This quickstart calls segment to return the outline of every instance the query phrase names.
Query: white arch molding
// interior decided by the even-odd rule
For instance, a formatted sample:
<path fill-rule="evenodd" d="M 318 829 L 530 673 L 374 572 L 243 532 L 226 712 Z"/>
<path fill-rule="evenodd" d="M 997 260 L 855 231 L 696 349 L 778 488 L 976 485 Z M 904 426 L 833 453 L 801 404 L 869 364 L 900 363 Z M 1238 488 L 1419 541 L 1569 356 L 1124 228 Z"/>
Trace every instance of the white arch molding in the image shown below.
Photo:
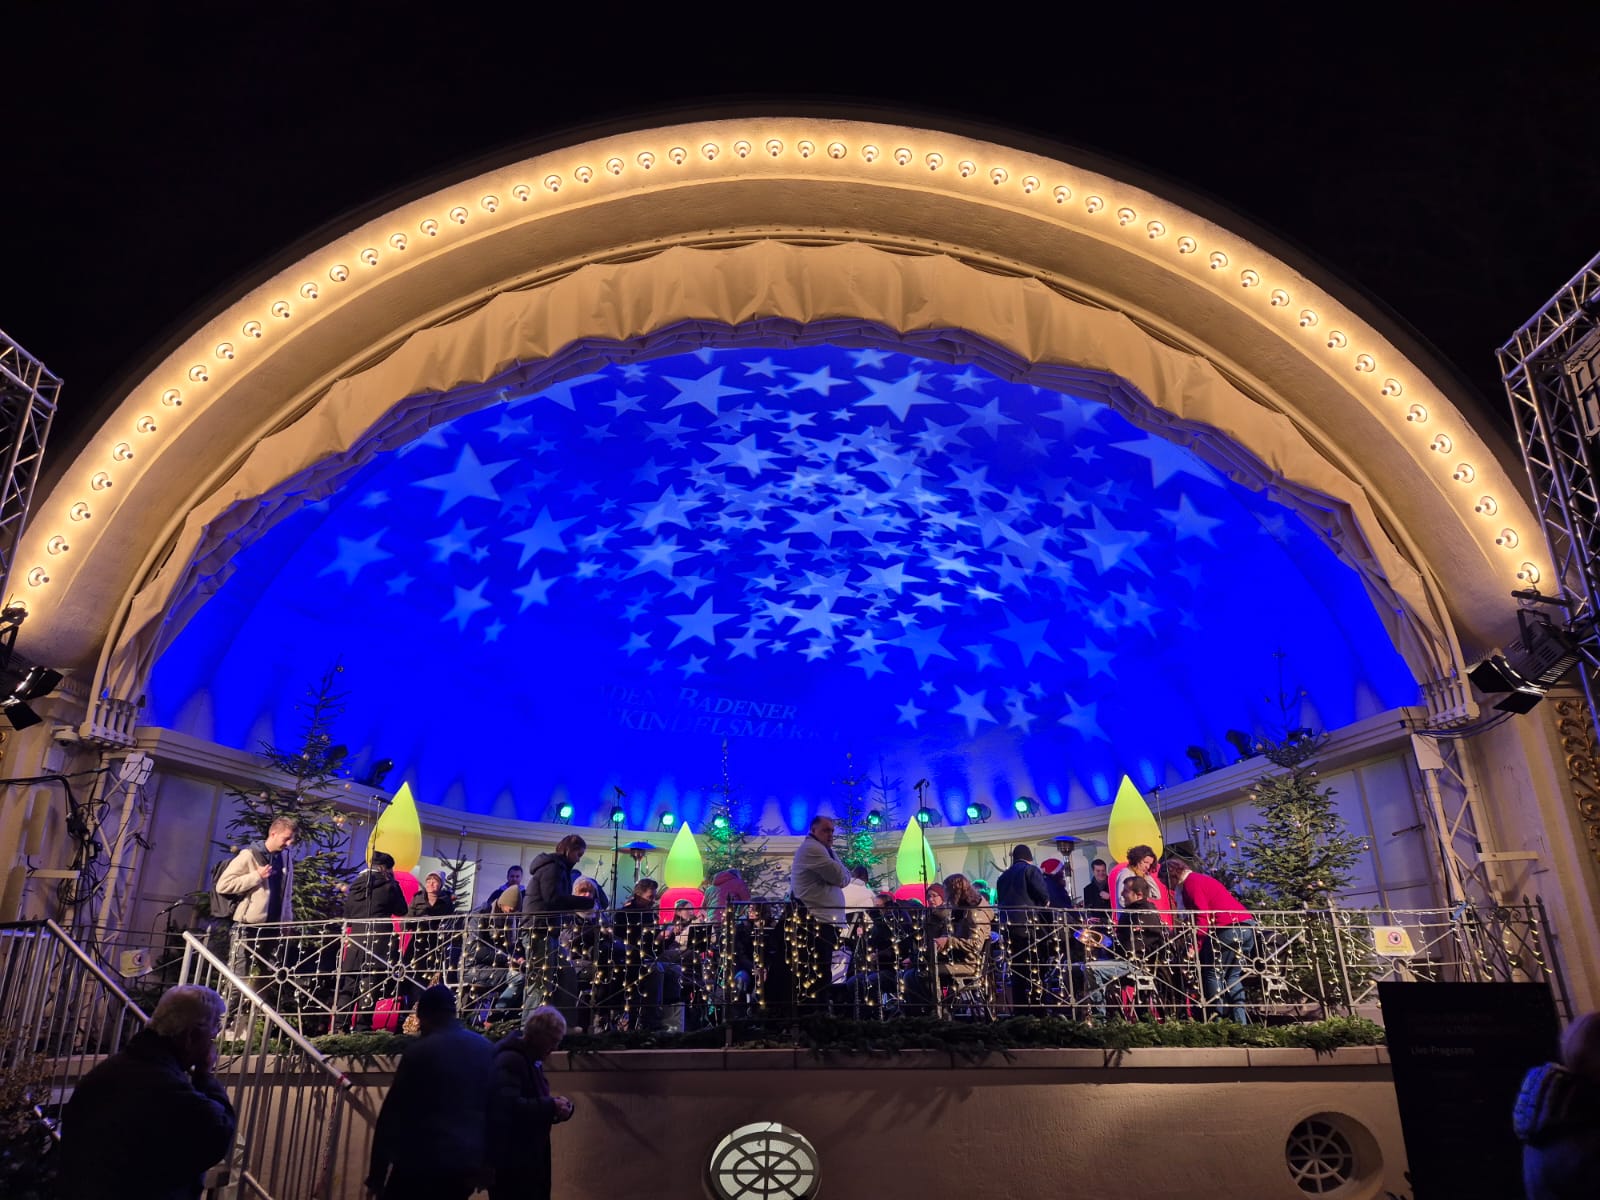
<path fill-rule="evenodd" d="M 318 249 L 209 320 L 125 398 L 39 506 L 19 553 L 13 594 L 30 606 L 26 637 L 33 658 L 93 671 L 94 690 L 134 700 L 163 645 L 224 578 L 230 556 L 296 505 L 329 491 L 366 458 L 495 398 L 499 388 L 553 382 L 602 359 L 672 352 L 690 345 L 824 340 L 890 343 L 1096 398 L 1300 511 L 1361 575 L 1442 724 L 1472 715 L 1460 667 L 1514 630 L 1508 592 L 1548 572 L 1536 521 L 1495 455 L 1438 383 L 1334 295 L 1256 245 L 1162 197 L 1081 166 L 943 132 L 829 119 L 750 117 L 616 135 L 513 164 L 408 203 Z"/>

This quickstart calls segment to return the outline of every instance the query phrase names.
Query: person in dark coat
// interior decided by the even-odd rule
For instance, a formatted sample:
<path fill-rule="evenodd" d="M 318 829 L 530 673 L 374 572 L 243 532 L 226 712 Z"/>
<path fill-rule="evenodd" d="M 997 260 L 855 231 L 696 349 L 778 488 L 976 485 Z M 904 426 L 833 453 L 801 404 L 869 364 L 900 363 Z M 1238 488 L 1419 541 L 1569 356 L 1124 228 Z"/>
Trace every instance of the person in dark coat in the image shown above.
<path fill-rule="evenodd" d="M 441 984 L 424 991 L 416 1008 L 421 1037 L 405 1049 L 375 1126 L 367 1184 L 368 1196 L 385 1200 L 466 1200 L 487 1178 L 487 1101 L 493 1072 L 494 1048 L 486 1039 L 458 1023 L 453 992 Z"/>
<path fill-rule="evenodd" d="M 221 1083 L 212 1074 L 216 1059 L 215 1039 L 222 1027 L 227 1005 L 217 992 L 199 985 L 179 985 L 167 991 L 157 1004 L 148 1027 L 135 1035 L 123 1050 L 100 1063 L 76 1085 L 62 1118 L 60 1196 L 65 1200 L 194 1200 L 201 1195 L 205 1170 L 225 1158 L 235 1136 L 236 1115 Z"/>
<path fill-rule="evenodd" d="M 1524 1184 L 1528 1200 L 1573 1200 L 1593 1196 L 1600 1177 L 1600 1013 L 1590 1012 L 1571 1022 L 1562 1040 L 1562 1061 L 1535 1068 L 1525 1078 L 1513 1115 L 1514 1130 L 1524 1144 L 1523 1161 Z"/>
<path fill-rule="evenodd" d="M 553 851 L 540 854 L 529 866 L 523 901 L 523 933 L 527 940 L 526 960 L 528 969 L 523 1001 L 524 1017 L 530 1015 L 533 1008 L 555 995 L 564 977 L 559 942 L 563 914 L 596 907 L 596 898 L 591 896 L 573 896 L 572 889 L 574 870 L 586 851 L 586 843 L 580 835 L 570 834 L 560 840 Z"/>
<path fill-rule="evenodd" d="M 458 947 L 446 937 L 456 923 L 442 920 L 456 912 L 456 899 L 441 871 L 430 871 L 425 877 L 422 885 L 413 897 L 407 909 L 408 924 L 412 931 L 405 958 L 412 971 L 425 982 L 444 982 L 444 972 L 454 964 Z"/>
<path fill-rule="evenodd" d="M 495 1175 L 489 1191 L 490 1200 L 550 1200 L 552 1184 L 550 1131 L 553 1125 L 571 1119 L 574 1104 L 564 1096 L 552 1096 L 541 1066 L 566 1034 L 566 1022 L 559 1010 L 543 1005 L 532 1012 L 520 1032 L 509 1035 L 495 1047 L 489 1106 L 489 1160 Z"/>
<path fill-rule="evenodd" d="M 393 919 L 407 913 L 407 906 L 402 889 L 394 877 L 394 858 L 385 851 L 373 851 L 369 868 L 352 880 L 343 906 L 348 928 L 340 962 L 334 1005 L 336 1023 L 362 989 L 364 976 L 384 974 L 396 959 L 398 944 Z M 373 1021 L 372 1002 L 376 997 L 367 997 L 367 1005 L 356 1004 L 356 1010 L 346 1017 L 347 1028 L 370 1029 Z"/>
<path fill-rule="evenodd" d="M 1111 885 L 1109 881 L 1107 864 L 1104 859 L 1095 858 L 1092 864 L 1092 878 L 1085 887 L 1083 894 L 1083 908 L 1091 914 L 1109 914 L 1113 906 L 1111 900 Z"/>
<path fill-rule="evenodd" d="M 1011 853 L 1012 863 L 997 879 L 995 906 L 1003 919 L 1009 960 L 1012 967 L 1013 999 L 1023 1016 L 1043 1013 L 1047 998 L 1045 979 L 1049 964 L 1059 957 L 1046 942 L 1051 925 L 1042 910 L 1049 908 L 1050 896 L 1043 874 L 1034 863 L 1031 849 L 1026 844 L 1017 844 Z"/>

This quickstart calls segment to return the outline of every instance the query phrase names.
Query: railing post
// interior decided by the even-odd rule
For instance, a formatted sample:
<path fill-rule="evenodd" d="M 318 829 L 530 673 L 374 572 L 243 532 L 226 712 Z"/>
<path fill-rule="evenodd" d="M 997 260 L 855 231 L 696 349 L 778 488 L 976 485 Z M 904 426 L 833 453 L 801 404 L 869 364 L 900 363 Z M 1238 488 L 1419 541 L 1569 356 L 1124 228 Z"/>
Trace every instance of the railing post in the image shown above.
<path fill-rule="evenodd" d="M 1343 938 L 1343 927 L 1339 917 L 1340 911 L 1336 906 L 1335 901 L 1330 897 L 1328 901 L 1329 920 L 1333 930 L 1335 951 L 1343 992 L 1343 1006 L 1347 1016 L 1353 1016 L 1353 992 Z"/>
<path fill-rule="evenodd" d="M 1568 992 L 1555 941 L 1552 937 L 1548 936 L 1549 925 L 1548 916 L 1542 897 L 1536 895 L 1534 901 L 1537 908 L 1537 920 L 1533 918 L 1529 910 L 1531 906 L 1524 902 L 1524 915 L 1529 922 L 1541 951 L 1547 958 L 1547 974 L 1554 983 L 1561 1014 L 1569 1020 L 1573 1014 L 1570 996 Z"/>

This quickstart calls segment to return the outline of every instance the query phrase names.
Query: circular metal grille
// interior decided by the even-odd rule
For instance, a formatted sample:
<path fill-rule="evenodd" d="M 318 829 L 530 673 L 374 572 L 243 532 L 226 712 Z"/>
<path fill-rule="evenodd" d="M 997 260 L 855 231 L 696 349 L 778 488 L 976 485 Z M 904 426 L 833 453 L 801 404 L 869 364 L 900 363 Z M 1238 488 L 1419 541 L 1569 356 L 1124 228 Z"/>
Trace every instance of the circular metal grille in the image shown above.
<path fill-rule="evenodd" d="M 1331 1193 L 1342 1187 L 1355 1176 L 1355 1152 L 1347 1136 L 1332 1123 L 1322 1117 L 1311 1117 L 1299 1123 L 1290 1133 L 1286 1146 L 1286 1160 L 1292 1179 L 1303 1192 L 1314 1195 Z"/>
<path fill-rule="evenodd" d="M 809 1200 L 817 1194 L 820 1181 L 819 1161 L 814 1147 L 800 1134 L 777 1123 L 761 1122 L 739 1127 L 720 1141 L 710 1159 L 708 1177 L 714 1195 L 721 1200 Z"/>

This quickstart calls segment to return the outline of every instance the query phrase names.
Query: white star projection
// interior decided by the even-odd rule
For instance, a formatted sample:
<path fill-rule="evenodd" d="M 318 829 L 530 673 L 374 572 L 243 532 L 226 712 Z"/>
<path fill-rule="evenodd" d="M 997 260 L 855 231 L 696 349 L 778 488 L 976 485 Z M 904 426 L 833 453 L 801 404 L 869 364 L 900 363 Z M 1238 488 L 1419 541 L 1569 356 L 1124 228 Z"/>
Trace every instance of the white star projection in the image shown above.
<path fill-rule="evenodd" d="M 953 824 L 970 798 L 1009 814 L 1015 794 L 1035 795 L 1050 810 L 1106 801 L 1124 771 L 1144 787 L 1188 776 L 1186 748 L 1273 720 L 1278 649 L 1327 728 L 1415 699 L 1415 688 L 1354 573 L 1288 512 L 1097 403 L 880 348 L 716 349 L 602 368 L 457 419 L 368 464 L 331 499 L 285 520 L 237 557 L 234 574 L 180 634 L 156 668 L 152 706 L 157 721 L 248 749 L 270 728 L 293 729 L 295 703 L 324 662 L 344 662 L 351 754 L 393 758 L 423 800 L 504 816 L 543 818 L 559 794 L 587 814 L 621 786 L 642 823 L 662 804 L 693 821 L 704 815 L 725 738 L 743 783 L 793 830 L 818 806 L 835 803 L 846 751 L 892 780 L 927 778 Z"/>

